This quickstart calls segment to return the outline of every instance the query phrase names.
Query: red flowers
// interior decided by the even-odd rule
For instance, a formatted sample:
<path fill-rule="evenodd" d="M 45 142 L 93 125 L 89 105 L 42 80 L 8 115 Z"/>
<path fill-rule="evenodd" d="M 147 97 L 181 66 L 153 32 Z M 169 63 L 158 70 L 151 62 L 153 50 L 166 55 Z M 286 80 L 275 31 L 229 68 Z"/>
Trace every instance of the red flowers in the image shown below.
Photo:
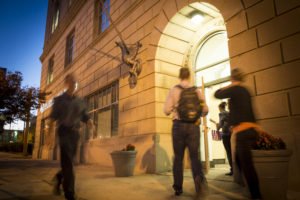
<path fill-rule="evenodd" d="M 123 148 L 122 151 L 134 151 L 135 150 L 135 146 L 131 144 L 129 144 L 125 147 L 127 148 Z"/>
<path fill-rule="evenodd" d="M 269 150 L 274 149 L 274 150 L 279 149 L 286 149 L 286 145 L 285 144 L 281 138 L 276 138 L 271 135 L 270 135 L 265 132 L 261 132 L 259 135 L 259 137 L 256 143 L 256 147 L 255 149 Z"/>

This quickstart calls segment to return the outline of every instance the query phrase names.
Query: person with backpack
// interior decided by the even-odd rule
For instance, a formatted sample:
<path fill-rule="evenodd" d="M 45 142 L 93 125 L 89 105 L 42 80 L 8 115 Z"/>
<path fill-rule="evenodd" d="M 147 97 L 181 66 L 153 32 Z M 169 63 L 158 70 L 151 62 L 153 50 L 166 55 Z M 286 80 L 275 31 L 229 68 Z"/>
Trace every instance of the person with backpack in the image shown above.
<path fill-rule="evenodd" d="M 199 122 L 201 116 L 205 116 L 208 112 L 208 107 L 206 106 L 204 98 L 199 89 L 190 83 L 190 72 L 188 68 L 185 67 L 180 69 L 179 77 L 181 81 L 179 85 L 174 86 L 169 92 L 164 107 L 164 111 L 166 115 L 170 115 L 172 113 L 173 124 L 172 128 L 173 150 L 175 156 L 173 166 L 173 175 L 174 181 L 173 188 L 175 191 L 175 195 L 179 195 L 183 192 L 182 188 L 183 180 L 183 161 L 185 148 L 188 147 L 192 168 L 192 172 L 196 191 L 198 195 L 201 190 L 207 183 L 206 179 L 202 171 L 202 167 L 199 158 L 200 134 Z"/>
<path fill-rule="evenodd" d="M 230 167 L 230 172 L 225 174 L 226 175 L 232 176 L 233 174 L 232 164 L 231 145 L 231 132 L 229 128 L 229 113 L 225 108 L 227 104 L 226 102 L 223 102 L 219 104 L 219 112 L 220 110 L 219 117 L 219 123 L 215 126 L 217 126 L 217 130 L 218 132 L 221 128 L 222 130 L 222 139 L 223 143 L 227 156 Z"/>

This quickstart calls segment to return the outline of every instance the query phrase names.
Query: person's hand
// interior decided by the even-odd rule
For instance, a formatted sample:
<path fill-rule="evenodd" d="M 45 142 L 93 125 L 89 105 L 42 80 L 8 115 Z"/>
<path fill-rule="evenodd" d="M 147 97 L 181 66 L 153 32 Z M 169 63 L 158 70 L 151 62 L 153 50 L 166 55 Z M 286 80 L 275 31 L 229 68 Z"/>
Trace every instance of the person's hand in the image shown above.
<path fill-rule="evenodd" d="M 219 127 L 219 123 L 216 123 L 216 127 Z"/>
<path fill-rule="evenodd" d="M 201 120 L 200 119 L 196 121 L 195 124 L 197 126 L 199 126 L 201 124 Z"/>
<path fill-rule="evenodd" d="M 93 122 L 90 118 L 87 123 L 88 127 L 93 134 L 95 130 L 95 128 Z"/>

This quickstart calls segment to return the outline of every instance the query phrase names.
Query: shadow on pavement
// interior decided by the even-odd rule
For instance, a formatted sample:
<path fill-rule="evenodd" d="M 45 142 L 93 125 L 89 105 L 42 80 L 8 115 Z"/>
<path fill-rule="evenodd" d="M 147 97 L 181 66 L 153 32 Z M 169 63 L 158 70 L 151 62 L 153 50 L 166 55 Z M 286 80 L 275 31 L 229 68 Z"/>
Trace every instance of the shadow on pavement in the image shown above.
<path fill-rule="evenodd" d="M 48 168 L 56 168 L 60 167 L 59 162 L 57 161 L 53 161 L 51 162 L 47 160 L 12 160 L 8 161 L 7 160 L 3 161 L 0 161 L 0 169 L 15 168 L 24 168 L 31 167 Z"/>

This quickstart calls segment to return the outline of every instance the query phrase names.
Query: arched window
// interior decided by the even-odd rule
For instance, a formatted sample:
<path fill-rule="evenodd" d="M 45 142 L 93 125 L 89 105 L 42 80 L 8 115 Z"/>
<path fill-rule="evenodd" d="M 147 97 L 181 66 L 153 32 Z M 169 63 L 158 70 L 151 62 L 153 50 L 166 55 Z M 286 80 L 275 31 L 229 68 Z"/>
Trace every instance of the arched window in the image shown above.
<path fill-rule="evenodd" d="M 201 77 L 203 76 L 205 86 L 213 85 L 224 82 L 229 80 L 230 72 L 230 68 L 228 48 L 228 42 L 227 35 L 225 31 L 219 31 L 208 36 L 200 45 L 197 54 L 196 53 L 195 68 L 196 83 L 198 86 L 202 85 Z"/>

